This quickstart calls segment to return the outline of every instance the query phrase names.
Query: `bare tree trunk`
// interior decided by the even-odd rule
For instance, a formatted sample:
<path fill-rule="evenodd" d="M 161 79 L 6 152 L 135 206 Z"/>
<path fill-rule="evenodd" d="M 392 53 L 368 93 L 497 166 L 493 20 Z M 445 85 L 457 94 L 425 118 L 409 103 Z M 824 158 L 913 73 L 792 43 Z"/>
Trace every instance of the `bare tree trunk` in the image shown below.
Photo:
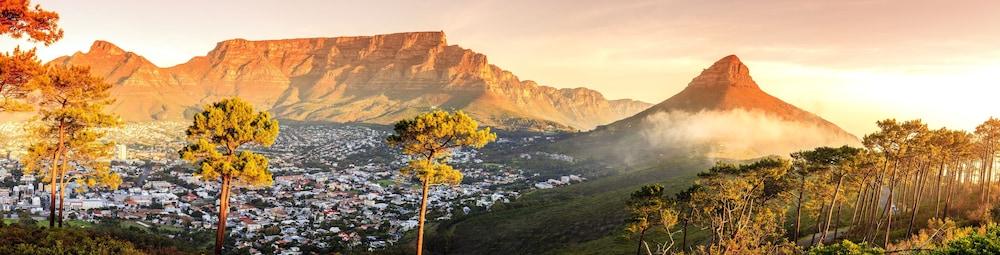
<path fill-rule="evenodd" d="M 952 172 L 951 170 L 949 175 L 953 175 L 955 176 L 951 176 L 948 187 L 947 196 L 944 207 L 943 212 L 943 218 L 948 218 L 950 207 L 952 200 L 954 191 L 955 181 L 959 179 L 959 176 L 950 173 Z M 961 166 L 955 166 L 957 167 L 960 172 L 961 170 L 965 168 Z M 957 173 L 959 172 L 955 172 L 953 173 Z"/>
<path fill-rule="evenodd" d="M 831 222 L 833 215 L 833 210 L 832 208 L 836 207 L 836 204 L 841 186 L 844 180 L 843 172 L 838 179 L 837 185 L 835 187 L 834 193 L 830 203 L 830 208 L 827 213 L 826 222 L 821 234 L 820 243 L 822 243 L 826 240 L 827 234 L 830 228 Z"/>
<path fill-rule="evenodd" d="M 912 235 L 913 228 L 916 216 L 919 209 L 919 205 L 921 201 L 922 195 L 926 180 L 926 172 L 918 170 L 918 180 L 916 184 L 916 193 L 914 197 L 911 211 L 911 215 L 907 231 L 907 236 Z"/>
<path fill-rule="evenodd" d="M 815 227 L 817 232 L 813 232 L 812 236 L 810 243 L 810 247 L 811 246 L 815 245 L 816 240 L 820 230 L 821 230 L 822 218 L 823 213 L 827 210 L 826 206 L 825 204 L 821 206 L 820 210 L 817 214 L 815 218 L 816 219 L 816 223 Z"/>
<path fill-rule="evenodd" d="M 684 250 L 687 250 L 688 248 L 687 242 L 688 238 L 688 227 L 691 215 L 692 212 L 693 214 L 693 209 L 694 208 L 690 209 L 684 220 L 683 227 L 683 236 L 682 245 Z"/>
<path fill-rule="evenodd" d="M 841 218 L 842 204 L 841 204 L 837 206 L 837 214 L 835 217 L 834 234 L 833 239 L 836 240 L 839 236 L 840 224 Z"/>
<path fill-rule="evenodd" d="M 425 226 L 426 209 L 428 201 L 428 195 L 430 183 L 429 182 L 430 178 L 426 177 L 423 181 L 422 199 L 421 202 L 419 216 L 418 221 L 417 249 L 417 255 L 421 255 L 423 251 L 424 231 Z"/>
<path fill-rule="evenodd" d="M 941 195 L 942 185 L 942 179 L 945 167 L 945 160 L 942 160 L 940 164 L 939 170 L 938 172 L 936 189 L 935 208 L 934 218 L 938 218 L 940 210 Z"/>
<path fill-rule="evenodd" d="M 896 179 L 896 174 L 897 170 L 893 167 L 889 183 L 890 183 L 889 191 L 887 199 L 886 208 L 886 226 L 885 237 L 883 247 L 887 247 L 890 237 L 891 232 L 892 222 L 893 215 L 892 208 L 894 197 L 894 192 L 897 180 Z"/>
<path fill-rule="evenodd" d="M 794 227 L 795 228 L 793 238 L 792 240 L 798 240 L 800 235 L 801 213 L 802 202 L 804 194 L 805 174 L 805 166 L 803 166 L 802 172 L 800 175 L 800 183 L 796 209 L 796 217 Z"/>
<path fill-rule="evenodd" d="M 215 253 L 217 255 L 221 255 L 224 245 L 226 228 L 226 224 L 229 208 L 229 203 L 231 180 L 231 176 L 225 174 L 222 178 L 222 185 L 220 193 L 219 219 L 218 221 L 216 234 Z"/>
<path fill-rule="evenodd" d="M 641 255 L 642 248 L 644 241 L 644 235 L 648 228 L 643 228 L 640 233 L 640 235 L 638 241 L 636 252 L 636 255 Z"/>
<path fill-rule="evenodd" d="M 62 163 L 59 168 L 60 169 L 59 182 L 59 194 L 58 217 L 58 225 L 60 228 L 63 227 L 63 223 L 64 217 L 63 218 L 64 210 L 64 205 L 66 184 L 65 180 L 67 172 L 66 167 L 68 164 L 67 157 L 62 157 Z"/>

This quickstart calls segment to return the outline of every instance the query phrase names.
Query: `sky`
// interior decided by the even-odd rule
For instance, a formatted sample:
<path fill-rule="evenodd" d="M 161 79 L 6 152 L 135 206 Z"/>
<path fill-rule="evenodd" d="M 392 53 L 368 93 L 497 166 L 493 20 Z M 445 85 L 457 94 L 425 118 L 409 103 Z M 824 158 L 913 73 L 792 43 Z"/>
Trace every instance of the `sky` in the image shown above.
<path fill-rule="evenodd" d="M 208 52 L 219 41 L 235 38 L 268 39 L 365 35 L 415 31 L 445 31 L 449 42 L 488 55 L 490 62 L 518 75 L 521 79 L 559 88 L 586 87 L 602 92 L 609 99 L 630 98 L 657 104 L 679 91 L 702 70 L 726 55 L 736 54 L 743 60 L 762 89 L 788 102 L 819 115 L 860 136 L 875 130 L 874 121 L 885 118 L 924 119 L 933 129 L 941 126 L 970 130 L 990 116 L 1000 116 L 1000 14 L 1000 1 L 921 1 L 852 0 L 830 1 L 770 0 L 754 1 L 605 1 L 583 0 L 536 1 L 436 1 L 342 1 L 320 0 L 280 1 L 110 1 L 106 0 L 68 1 L 34 0 L 44 8 L 59 12 L 66 37 L 49 47 L 0 38 L 0 49 L 10 49 L 16 44 L 39 47 L 39 56 L 44 60 L 87 50 L 94 40 L 105 40 L 144 56 L 161 67 L 172 66 Z"/>

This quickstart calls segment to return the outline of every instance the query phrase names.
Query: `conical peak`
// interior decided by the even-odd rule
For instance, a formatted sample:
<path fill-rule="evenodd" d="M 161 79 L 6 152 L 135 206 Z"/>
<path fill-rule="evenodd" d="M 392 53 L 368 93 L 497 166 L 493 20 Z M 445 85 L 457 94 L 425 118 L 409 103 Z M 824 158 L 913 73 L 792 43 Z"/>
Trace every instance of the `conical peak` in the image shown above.
<path fill-rule="evenodd" d="M 703 72 L 689 83 L 688 87 L 717 87 L 721 88 L 730 87 L 759 88 L 750 76 L 748 67 L 743 64 L 737 56 L 733 55 L 729 55 L 719 60 L 707 69 L 703 70 Z"/>
<path fill-rule="evenodd" d="M 101 40 L 97 40 L 91 45 L 89 53 L 93 54 L 94 53 L 101 53 L 111 55 L 119 55 L 127 53 L 122 49 L 115 45 L 109 42 Z"/>

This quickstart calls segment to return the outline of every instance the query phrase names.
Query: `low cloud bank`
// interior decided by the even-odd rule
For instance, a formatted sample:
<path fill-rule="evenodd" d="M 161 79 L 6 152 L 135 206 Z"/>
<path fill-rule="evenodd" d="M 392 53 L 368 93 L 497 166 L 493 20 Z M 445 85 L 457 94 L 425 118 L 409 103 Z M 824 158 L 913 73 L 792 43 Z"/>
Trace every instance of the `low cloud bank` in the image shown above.
<path fill-rule="evenodd" d="M 704 111 L 695 113 L 676 111 L 653 114 L 645 119 L 646 128 L 640 131 L 640 135 L 651 147 L 663 150 L 695 149 L 704 151 L 707 156 L 717 158 L 744 159 L 772 155 L 786 156 L 792 152 L 824 146 L 858 145 L 856 140 L 814 123 L 787 120 L 759 111 L 750 111 L 738 109 L 726 111 Z"/>

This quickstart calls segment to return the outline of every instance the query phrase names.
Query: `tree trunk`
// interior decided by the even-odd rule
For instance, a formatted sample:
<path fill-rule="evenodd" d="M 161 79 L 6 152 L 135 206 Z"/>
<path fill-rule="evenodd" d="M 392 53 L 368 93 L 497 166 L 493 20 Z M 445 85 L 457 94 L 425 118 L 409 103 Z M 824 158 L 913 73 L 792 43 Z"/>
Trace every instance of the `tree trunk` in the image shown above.
<path fill-rule="evenodd" d="M 65 130 L 62 124 L 60 124 L 59 129 L 58 141 L 56 150 L 53 156 L 53 160 L 50 165 L 51 170 L 50 183 L 50 204 L 49 227 L 54 229 L 56 219 L 57 177 L 60 173 L 59 165 L 60 157 L 64 150 Z"/>
<path fill-rule="evenodd" d="M 56 201 L 57 197 L 56 192 L 56 188 L 57 180 L 56 175 L 58 171 L 56 167 L 54 162 L 58 160 L 57 158 L 50 167 L 52 168 L 50 175 L 50 192 L 49 225 L 50 229 L 55 227 L 56 207 Z"/>
<path fill-rule="evenodd" d="M 682 245 L 684 250 L 687 250 L 688 248 L 687 244 L 688 236 L 688 230 L 689 218 L 685 218 L 684 220 L 683 229 L 683 234 Z M 690 217 L 690 212 L 689 215 L 686 217 Z"/>
<path fill-rule="evenodd" d="M 945 160 L 942 160 L 940 164 L 939 170 L 938 172 L 936 189 L 935 208 L 934 218 L 938 218 L 939 217 L 940 209 L 941 195 L 942 185 L 942 179 L 945 167 Z"/>
<path fill-rule="evenodd" d="M 835 187 L 835 190 L 831 200 L 829 208 L 831 208 L 827 212 L 826 222 L 821 234 L 820 243 L 822 243 L 826 240 L 827 234 L 830 228 L 831 222 L 833 215 L 833 210 L 832 208 L 836 207 L 836 204 L 841 186 L 845 178 L 843 174 L 841 174 Z"/>
<path fill-rule="evenodd" d="M 913 203 L 911 211 L 911 215 L 907 231 L 907 236 L 913 235 L 912 234 L 915 219 L 919 209 L 919 205 L 921 201 L 925 180 L 926 182 L 926 172 L 922 172 L 918 170 L 918 176 L 914 194 Z"/>
<path fill-rule="evenodd" d="M 63 221 L 64 203 L 65 189 L 64 176 L 60 176 L 59 179 L 59 193 L 58 214 L 57 219 L 58 223 L 58 227 L 62 228 L 63 226 Z"/>
<path fill-rule="evenodd" d="M 801 173 L 799 191 L 797 202 L 796 211 L 796 217 L 794 227 L 795 228 L 793 238 L 792 240 L 798 240 L 800 235 L 801 213 L 801 209 L 804 193 L 805 173 L 805 169 L 802 169 L 803 173 Z"/>
<path fill-rule="evenodd" d="M 892 223 L 893 213 L 892 209 L 894 198 L 894 192 L 896 184 L 896 167 L 894 166 L 892 171 L 889 183 L 890 183 L 889 192 L 887 197 L 886 210 L 886 226 L 885 237 L 883 247 L 888 247 L 888 245 L 890 238 Z"/>
<path fill-rule="evenodd" d="M 815 224 L 816 231 L 811 236 L 810 246 L 814 246 L 817 238 L 818 237 L 820 233 L 818 232 L 821 230 L 822 218 L 823 213 L 827 210 L 826 206 L 827 205 L 823 204 L 820 209 L 815 218 L 816 220 L 816 226 Z"/>
<path fill-rule="evenodd" d="M 835 217 L 834 233 L 833 238 L 835 241 L 839 236 L 840 225 L 841 219 L 841 213 L 843 204 L 839 204 L 837 207 L 837 214 Z"/>
<path fill-rule="evenodd" d="M 59 193 L 58 218 L 58 225 L 60 228 L 63 227 L 64 213 L 64 208 L 65 192 L 66 184 L 65 180 L 67 172 L 66 167 L 68 165 L 67 158 L 63 156 L 62 160 L 62 164 L 60 165 L 59 186 Z"/>
<path fill-rule="evenodd" d="M 421 255 L 423 250 L 424 232 L 425 225 L 426 209 L 428 202 L 428 197 L 430 182 L 429 184 L 430 177 L 425 177 L 423 181 L 422 193 L 422 197 L 418 221 L 417 249 L 417 255 Z"/>
<path fill-rule="evenodd" d="M 637 246 L 636 255 L 641 255 L 642 248 L 644 239 L 644 235 L 646 231 L 649 228 L 643 228 L 640 233 Z"/>
<path fill-rule="evenodd" d="M 217 226 L 216 236 L 215 251 L 215 255 L 221 255 L 223 250 L 226 228 L 226 224 L 229 208 L 230 187 L 231 176 L 227 175 L 222 175 L 222 185 L 220 193 L 219 218 Z"/>

